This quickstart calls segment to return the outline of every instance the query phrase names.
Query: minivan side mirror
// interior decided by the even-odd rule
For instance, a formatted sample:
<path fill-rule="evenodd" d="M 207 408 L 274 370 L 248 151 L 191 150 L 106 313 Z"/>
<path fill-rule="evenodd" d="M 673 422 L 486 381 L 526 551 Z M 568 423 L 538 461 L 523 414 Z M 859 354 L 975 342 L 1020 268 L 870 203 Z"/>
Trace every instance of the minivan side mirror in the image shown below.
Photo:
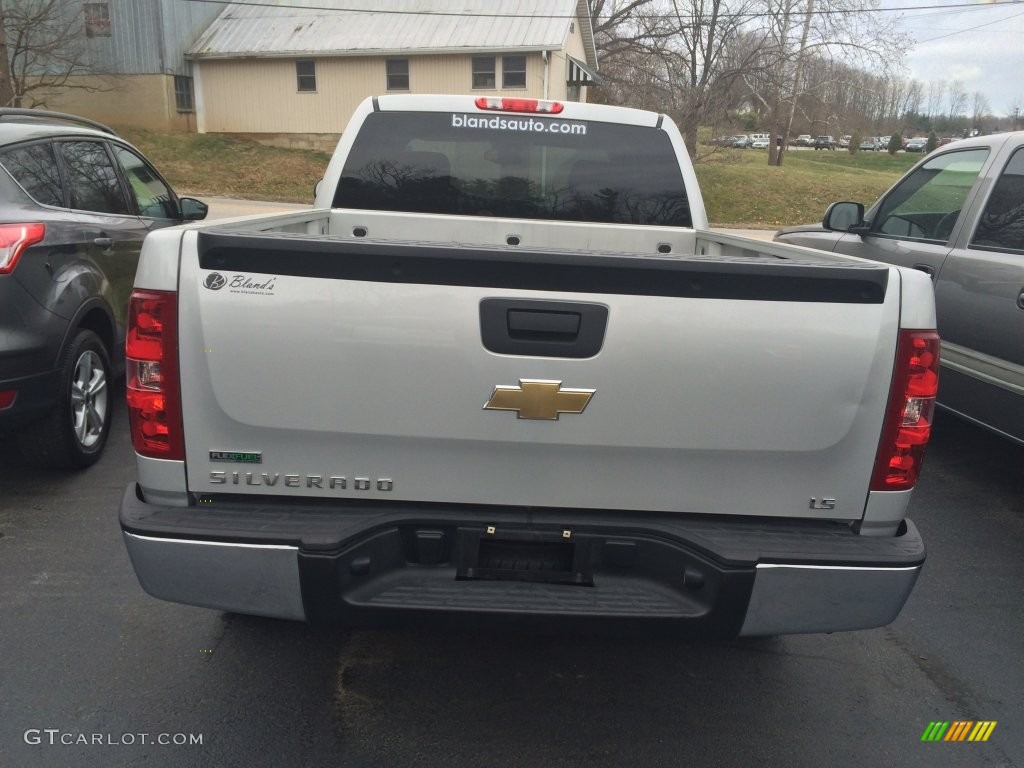
<path fill-rule="evenodd" d="M 838 202 L 830 205 L 825 213 L 822 223 L 823 227 L 829 231 L 851 232 L 858 228 L 864 228 L 864 208 L 863 204 L 851 202 Z"/>
<path fill-rule="evenodd" d="M 205 219 L 208 213 L 208 205 L 196 199 L 188 197 L 183 197 L 179 200 L 181 208 L 181 216 L 183 220 L 190 221 L 197 221 Z"/>

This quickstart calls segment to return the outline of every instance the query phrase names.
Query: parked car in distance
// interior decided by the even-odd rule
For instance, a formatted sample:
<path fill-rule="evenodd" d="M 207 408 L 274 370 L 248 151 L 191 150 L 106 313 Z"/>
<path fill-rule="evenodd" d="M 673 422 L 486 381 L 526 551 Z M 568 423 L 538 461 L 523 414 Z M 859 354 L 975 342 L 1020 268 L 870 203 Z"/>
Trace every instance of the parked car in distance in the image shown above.
<path fill-rule="evenodd" d="M 765 149 L 769 147 L 770 143 L 770 139 L 766 137 L 753 138 L 749 147 L 756 149 Z"/>
<path fill-rule="evenodd" d="M 811 146 L 813 143 L 813 137 L 804 133 L 803 135 L 798 135 L 793 143 L 797 146 Z"/>
<path fill-rule="evenodd" d="M 745 135 L 736 135 L 733 138 L 732 148 L 738 148 L 743 149 L 748 148 L 751 144 L 751 140 L 749 136 Z"/>
<path fill-rule="evenodd" d="M 848 148 L 853 136 L 848 135 L 843 135 L 839 140 L 838 144 L 840 148 Z"/>
<path fill-rule="evenodd" d="M 711 140 L 709 144 L 716 146 L 731 147 L 735 137 L 731 135 L 723 135 Z"/>
<path fill-rule="evenodd" d="M 816 137 L 814 141 L 814 150 L 836 150 L 836 142 L 832 135 L 822 135 Z"/>
<path fill-rule="evenodd" d="M 859 150 L 864 151 L 877 151 L 877 145 L 875 139 L 872 137 L 868 137 L 861 140 L 859 147 Z"/>
<path fill-rule="evenodd" d="M 865 213 L 863 205 L 847 202 L 830 205 L 822 224 L 784 229 L 775 240 L 918 269 L 932 276 L 942 348 L 938 405 L 1024 445 L 1024 198 L 1024 131 L 961 140 L 942 147 L 921 160 Z"/>
<path fill-rule="evenodd" d="M 124 337 L 128 302 L 144 237 L 155 229 L 206 217 L 207 205 L 190 198 L 180 198 L 139 151 L 104 125 L 69 115 L 36 110 L 0 109 L 0 433 L 15 441 L 28 462 L 44 467 L 79 468 L 89 466 L 99 458 L 111 429 L 114 379 L 124 371 Z"/>
<path fill-rule="evenodd" d="M 905 147 L 906 152 L 911 153 L 924 152 L 928 141 L 927 137 L 914 137 L 908 141 Z"/>
<path fill-rule="evenodd" d="M 887 151 L 891 139 L 891 135 L 877 137 L 876 141 L 876 145 L 877 151 Z"/>

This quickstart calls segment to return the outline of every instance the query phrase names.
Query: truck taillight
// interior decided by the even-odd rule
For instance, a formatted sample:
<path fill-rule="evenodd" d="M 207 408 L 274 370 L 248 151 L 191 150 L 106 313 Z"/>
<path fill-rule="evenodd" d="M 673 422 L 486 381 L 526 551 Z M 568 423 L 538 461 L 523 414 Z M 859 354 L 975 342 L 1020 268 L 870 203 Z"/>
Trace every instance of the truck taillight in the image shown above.
<path fill-rule="evenodd" d="M 478 97 L 475 101 L 475 105 L 482 110 L 487 110 L 544 114 L 560 114 L 564 108 L 561 102 L 522 98 L 486 97 Z"/>
<path fill-rule="evenodd" d="M 41 223 L 10 223 L 8 224 L 0 224 L 0 274 L 7 274 L 13 271 L 21 255 L 26 248 L 43 240 L 45 236 L 45 225 Z"/>
<path fill-rule="evenodd" d="M 914 487 L 920 471 L 926 446 L 931 434 L 932 419 L 938 387 L 940 340 L 935 330 L 904 330 L 900 331 L 891 392 L 871 483 L 871 490 L 878 491 L 908 490 Z"/>
<path fill-rule="evenodd" d="M 136 290 L 131 294 L 126 344 L 126 388 L 133 446 L 140 455 L 156 458 L 184 460 L 184 448 L 180 393 L 180 382 L 177 364 L 177 293 L 162 291 Z"/>

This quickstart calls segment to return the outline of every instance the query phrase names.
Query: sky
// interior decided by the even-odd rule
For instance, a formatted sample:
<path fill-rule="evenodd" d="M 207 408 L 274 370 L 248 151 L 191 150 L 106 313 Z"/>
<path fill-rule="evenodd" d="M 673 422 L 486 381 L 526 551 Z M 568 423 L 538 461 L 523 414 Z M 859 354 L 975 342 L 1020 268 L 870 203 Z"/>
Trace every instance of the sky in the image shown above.
<path fill-rule="evenodd" d="M 909 77 L 926 82 L 961 80 L 968 95 L 980 90 L 988 98 L 991 114 L 1009 116 L 1017 105 L 1024 116 L 1024 0 L 881 0 L 881 9 L 903 9 L 884 12 L 895 20 L 901 16 L 902 29 L 917 41 L 906 57 Z"/>

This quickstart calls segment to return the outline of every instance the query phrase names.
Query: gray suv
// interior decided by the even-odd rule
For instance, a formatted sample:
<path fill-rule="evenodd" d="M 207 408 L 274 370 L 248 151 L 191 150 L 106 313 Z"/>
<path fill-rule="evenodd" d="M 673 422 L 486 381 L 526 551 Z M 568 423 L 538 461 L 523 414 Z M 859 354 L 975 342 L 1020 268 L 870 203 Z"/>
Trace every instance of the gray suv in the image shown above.
<path fill-rule="evenodd" d="M 112 383 L 124 370 L 124 332 L 128 300 L 143 239 L 151 230 L 205 217 L 208 208 L 198 200 L 179 197 L 140 152 L 103 125 L 69 115 L 32 110 L 0 109 L 0 433 L 15 440 L 26 459 L 39 466 L 74 468 L 88 467 L 100 457 L 110 430 L 112 411 Z"/>

